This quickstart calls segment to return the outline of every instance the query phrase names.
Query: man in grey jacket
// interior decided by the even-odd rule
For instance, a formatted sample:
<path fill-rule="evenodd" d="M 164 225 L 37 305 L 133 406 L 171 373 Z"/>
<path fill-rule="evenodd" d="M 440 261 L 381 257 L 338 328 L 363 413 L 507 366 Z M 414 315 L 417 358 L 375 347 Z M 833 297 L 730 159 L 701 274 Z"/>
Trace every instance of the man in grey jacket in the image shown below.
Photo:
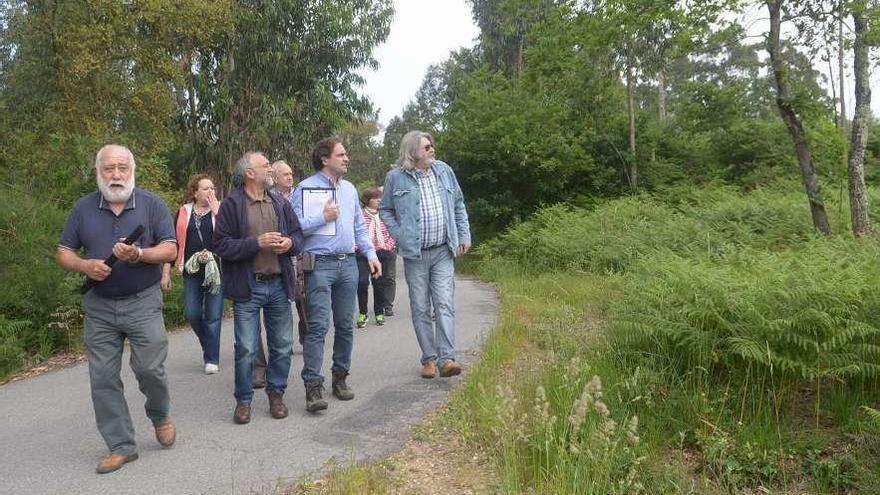
<path fill-rule="evenodd" d="M 397 244 L 400 254 L 404 259 L 405 277 L 408 285 L 413 325 L 422 353 L 422 378 L 434 378 L 439 370 L 440 377 L 450 377 L 460 374 L 461 368 L 456 362 L 454 343 L 454 257 L 467 253 L 471 246 L 470 229 L 462 192 L 454 173 L 446 163 L 435 159 L 434 139 L 429 133 L 412 131 L 403 136 L 397 167 L 387 173 L 384 185 L 384 195 L 379 208 L 379 214 Z M 435 319 L 431 317 L 431 305 L 434 309 Z"/>

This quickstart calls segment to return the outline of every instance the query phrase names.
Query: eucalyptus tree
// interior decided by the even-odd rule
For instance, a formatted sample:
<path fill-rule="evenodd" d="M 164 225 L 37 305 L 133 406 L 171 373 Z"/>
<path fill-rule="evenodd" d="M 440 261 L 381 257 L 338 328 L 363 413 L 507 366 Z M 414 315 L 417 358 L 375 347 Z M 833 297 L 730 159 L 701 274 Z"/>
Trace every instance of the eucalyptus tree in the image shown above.
<path fill-rule="evenodd" d="M 270 2 L 239 0 L 233 4 L 233 27 L 219 44 L 196 54 L 193 60 L 194 81 L 189 104 L 182 119 L 192 131 L 181 154 L 181 161 L 190 161 L 199 169 L 213 169 L 222 180 L 237 157 L 246 149 L 261 149 L 278 156 L 295 156 L 309 149 L 314 141 L 339 130 L 356 117 L 367 117 L 372 112 L 371 103 L 356 90 L 364 81 L 355 69 L 377 66 L 372 50 L 388 36 L 392 13 L 391 0 L 278 0 Z"/>
<path fill-rule="evenodd" d="M 880 19 L 880 10 L 876 1 L 868 0 L 858 0 L 847 5 L 853 24 L 853 65 L 855 88 L 855 104 L 848 158 L 848 186 L 850 202 L 852 231 L 857 238 L 870 234 L 871 228 L 868 210 L 868 197 L 865 185 L 864 159 L 869 135 L 871 117 L 870 60 L 868 51 L 880 41 L 877 23 Z"/>
<path fill-rule="evenodd" d="M 767 40 L 767 45 L 776 91 L 776 103 L 781 116 L 787 127 L 794 145 L 796 155 L 809 205 L 814 226 L 818 231 L 826 235 L 831 235 L 831 229 L 821 193 L 818 174 L 809 145 L 802 118 L 799 114 L 793 98 L 788 78 L 790 70 L 782 54 L 781 34 L 784 0 L 765 0 L 769 15 L 770 25 Z"/>
<path fill-rule="evenodd" d="M 2 83 L 0 87 L 0 106 L 16 111 L 5 112 L 1 128 L 6 154 L 31 156 L 31 173 L 18 179 L 57 185 L 48 193 L 62 197 L 78 195 L 78 189 L 91 186 L 90 157 L 99 144 L 109 141 L 124 142 L 139 155 L 140 181 L 155 187 L 168 185 L 164 155 L 176 146 L 179 138 L 170 125 L 178 111 L 171 87 L 179 86 L 186 77 L 186 68 L 181 67 L 178 56 L 207 43 L 228 25 L 228 3 L 193 0 L 154 0 L 147 2 L 120 2 L 116 0 L 83 0 L 76 2 L 60 2 L 48 0 L 12 0 L 2 3 Z"/>
<path fill-rule="evenodd" d="M 878 36 L 875 26 L 878 14 L 878 3 L 874 0 L 813 0 L 788 4 L 783 1 L 767 2 L 771 15 L 771 36 L 767 43 L 773 58 L 774 27 L 789 18 L 797 29 L 799 43 L 813 55 L 835 43 L 842 47 L 848 44 L 852 50 L 855 89 L 854 112 L 850 130 L 849 148 L 846 157 L 852 233 L 857 237 L 866 236 L 871 230 L 868 212 L 868 197 L 865 185 L 864 160 L 869 135 L 871 115 L 870 104 L 870 48 L 877 46 Z M 795 119 L 803 120 L 802 102 L 789 92 L 789 78 L 784 64 L 777 60 L 774 64 L 778 95 L 789 95 L 776 101 L 793 137 L 814 219 L 817 229 L 827 234 L 830 230 L 819 227 L 817 218 L 818 184 L 810 176 L 808 140 L 800 138 Z M 845 122 L 844 90 L 841 83 L 840 100 L 840 123 Z M 852 26 L 845 31 L 842 27 L 850 21 Z M 842 81 L 842 55 L 838 55 L 841 60 L 840 76 Z M 778 28 L 776 33 L 778 45 Z"/>
<path fill-rule="evenodd" d="M 693 51 L 706 44 L 707 38 L 726 23 L 722 15 L 736 4 L 736 0 L 696 0 L 684 2 L 676 0 L 600 0 L 585 3 L 583 8 L 586 13 L 597 16 L 604 20 L 606 35 L 614 51 L 616 60 L 626 86 L 629 140 L 629 153 L 627 158 L 626 177 L 632 192 L 639 188 L 640 167 L 637 152 L 637 104 L 636 91 L 640 82 L 647 83 L 653 81 L 657 86 L 657 112 L 661 122 L 667 120 L 667 68 L 674 59 L 686 57 Z"/>

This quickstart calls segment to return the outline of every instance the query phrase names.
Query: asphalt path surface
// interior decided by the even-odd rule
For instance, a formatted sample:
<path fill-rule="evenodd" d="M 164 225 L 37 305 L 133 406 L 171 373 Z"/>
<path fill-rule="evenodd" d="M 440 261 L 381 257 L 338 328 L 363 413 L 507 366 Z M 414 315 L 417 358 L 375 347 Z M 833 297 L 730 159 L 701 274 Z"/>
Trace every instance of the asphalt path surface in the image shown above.
<path fill-rule="evenodd" d="M 123 361 L 123 378 L 139 446 L 139 459 L 110 474 L 95 475 L 95 466 L 108 451 L 96 428 L 85 363 L 0 387 L 0 494 L 210 494 L 277 493 L 278 488 L 322 467 L 333 457 L 344 463 L 389 455 L 400 450 L 411 434 L 411 427 L 444 404 L 460 377 L 420 379 L 419 350 L 412 329 L 405 281 L 400 265 L 395 313 L 381 328 L 371 320 L 366 329 L 356 329 L 352 373 L 347 381 L 357 395 L 353 401 L 341 402 L 328 394 L 329 409 L 315 416 L 305 411 L 305 394 L 299 374 L 302 367 L 302 348 L 296 343 L 285 401 L 291 414 L 281 421 L 270 418 L 265 392 L 256 390 L 250 425 L 234 425 L 232 320 L 223 321 L 220 373 L 209 377 L 203 374 L 200 347 L 190 330 L 170 334 L 169 356 L 166 364 L 172 396 L 172 414 L 178 429 L 177 443 L 170 449 L 162 449 L 155 440 L 154 431 L 143 410 L 144 399 L 128 365 L 128 350 Z M 490 286 L 468 277 L 456 278 L 456 345 L 459 362 L 466 368 L 474 360 L 497 317 L 498 300 Z M 325 385 L 329 388 L 332 330 L 328 335 L 325 356 Z"/>

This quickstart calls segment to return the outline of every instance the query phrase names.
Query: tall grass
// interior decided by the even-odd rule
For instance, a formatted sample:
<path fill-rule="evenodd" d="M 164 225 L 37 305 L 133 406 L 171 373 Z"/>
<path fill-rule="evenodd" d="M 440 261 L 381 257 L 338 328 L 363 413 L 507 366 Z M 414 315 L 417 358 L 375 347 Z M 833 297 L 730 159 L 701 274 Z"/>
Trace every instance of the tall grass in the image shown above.
<path fill-rule="evenodd" d="M 864 405 L 877 408 L 880 361 L 880 278 L 876 274 L 880 253 L 873 239 L 858 241 L 846 235 L 826 239 L 815 236 L 800 188 L 790 185 L 744 193 L 728 188 L 670 191 L 664 196 L 640 196 L 616 200 L 590 209 L 553 205 L 481 248 L 481 273 L 500 285 L 508 318 L 501 327 L 516 337 L 506 374 L 511 386 L 478 368 L 471 384 L 462 393 L 469 412 L 480 442 L 495 442 L 507 493 L 533 490 L 543 493 L 631 493 L 646 485 L 650 493 L 768 488 L 786 490 L 806 486 L 817 492 L 839 492 L 858 487 L 868 493 L 878 486 L 874 471 L 880 438 L 868 428 Z M 585 432 L 574 433 L 572 414 L 593 374 L 602 377 L 606 405 L 617 431 L 632 418 L 640 418 L 633 432 L 642 441 L 604 456 L 572 454 L 571 438 L 586 435 L 596 447 L 595 435 L 602 430 L 602 415 L 578 424 Z M 843 225 L 847 211 L 828 203 L 835 225 Z M 516 371 L 536 356 L 546 364 L 529 373 Z M 590 364 L 579 370 L 565 368 L 572 356 Z M 450 417 L 466 417 L 455 404 Z M 581 483 L 588 481 L 602 488 L 593 491 Z M 859 433 L 857 444 L 844 434 Z"/>

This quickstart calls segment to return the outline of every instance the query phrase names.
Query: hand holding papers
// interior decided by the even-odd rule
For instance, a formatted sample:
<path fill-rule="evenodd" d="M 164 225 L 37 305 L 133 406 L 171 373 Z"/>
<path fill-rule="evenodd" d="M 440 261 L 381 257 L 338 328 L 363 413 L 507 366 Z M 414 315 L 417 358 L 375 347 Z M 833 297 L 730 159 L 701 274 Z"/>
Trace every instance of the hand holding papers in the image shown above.
<path fill-rule="evenodd" d="M 315 231 L 313 235 L 323 235 L 332 236 L 336 234 L 336 224 L 335 219 L 338 214 L 338 206 L 335 202 L 335 189 L 315 187 L 316 188 L 302 188 L 303 215 L 307 218 L 312 218 L 319 215 L 325 216 L 325 209 L 329 208 L 334 215 L 332 216 L 333 220 L 329 221 L 324 225 Z"/>

